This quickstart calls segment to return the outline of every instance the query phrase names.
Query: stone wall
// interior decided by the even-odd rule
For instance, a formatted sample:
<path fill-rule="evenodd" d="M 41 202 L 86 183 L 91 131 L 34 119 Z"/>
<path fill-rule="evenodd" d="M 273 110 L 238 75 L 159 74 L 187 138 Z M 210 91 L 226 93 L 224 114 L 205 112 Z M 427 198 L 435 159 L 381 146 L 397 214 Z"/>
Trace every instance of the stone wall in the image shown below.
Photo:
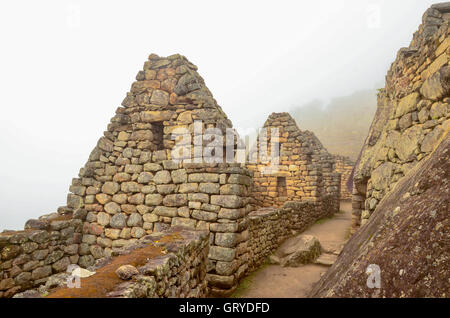
<path fill-rule="evenodd" d="M 353 202 L 354 228 L 366 222 L 379 203 L 414 166 L 431 154 L 444 134 L 449 129 L 450 81 L 450 68 L 448 64 L 450 53 L 449 23 L 450 19 L 450 2 L 433 5 L 425 12 L 418 30 L 414 35 L 409 47 L 400 49 L 386 77 L 386 86 L 378 93 L 378 108 L 356 167 L 354 177 Z"/>
<path fill-rule="evenodd" d="M 135 242 L 146 235 L 180 225 L 193 229 L 210 230 L 213 234 L 210 238 L 211 247 L 208 268 L 212 286 L 224 286 L 217 278 L 223 274 L 228 283 L 236 284 L 235 272 L 245 261 L 245 253 L 237 253 L 237 245 L 245 236 L 246 224 L 243 220 L 251 209 L 249 198 L 252 184 L 250 172 L 239 163 L 224 163 L 226 146 L 236 150 L 239 140 L 238 136 L 232 140 L 217 139 L 231 129 L 232 125 L 197 72 L 197 67 L 181 55 L 174 55 L 164 58 L 151 54 L 136 79 L 106 130 L 91 153 L 87 162 L 80 170 L 78 177 L 73 179 L 67 199 L 67 206 L 58 208 L 58 215 L 71 219 L 81 220 L 81 240 L 71 262 L 85 268 L 93 265 L 96 260 L 112 255 L 114 250 Z M 29 225 L 33 228 L 39 221 L 30 219 Z M 175 147 L 184 144 L 183 148 Z"/>
<path fill-rule="evenodd" d="M 95 265 L 88 268 L 96 273 L 88 277 L 81 278 L 79 288 L 69 288 L 65 285 L 68 275 L 61 277 L 60 286 L 50 290 L 46 290 L 44 294 L 38 290 L 30 290 L 15 296 L 20 298 L 41 297 L 60 298 L 96 298 L 100 297 L 107 298 L 140 298 L 187 297 L 192 298 L 205 297 L 208 293 L 208 287 L 205 279 L 207 259 L 209 247 L 209 236 L 206 231 L 188 230 L 177 227 L 161 232 L 156 232 L 141 238 L 136 242 L 115 250 L 112 257 L 107 257 L 97 260 Z"/>
<path fill-rule="evenodd" d="M 0 298 L 4 297 L 8 298 L 21 291 L 33 288 L 46 283 L 50 276 L 66 271 L 67 265 L 79 263 L 79 253 L 81 238 L 82 221 L 78 219 L 73 219 L 56 215 L 47 218 L 43 218 L 39 221 L 35 221 L 33 226 L 41 229 L 27 229 L 23 231 L 12 231 L 0 233 Z M 31 226 L 29 221 L 26 226 L 26 228 Z"/>
<path fill-rule="evenodd" d="M 244 256 L 236 253 L 238 238 L 246 228 L 239 225 L 250 209 L 248 198 L 251 185 L 251 175 L 241 164 L 208 162 L 201 157 L 207 152 L 218 148 L 210 147 L 210 141 L 216 141 L 217 129 L 225 137 L 226 129 L 232 127 L 231 123 L 218 105 L 194 66 L 185 58 L 178 55 L 162 58 L 152 54 L 136 77 L 137 81 L 133 83 L 130 91 L 112 119 L 107 131 L 93 151 L 86 166 L 80 171 L 80 178 L 74 179 L 68 199 L 68 208 L 88 210 L 83 239 L 90 247 L 94 246 L 107 256 L 111 253 L 111 248 L 120 247 L 154 231 L 158 231 L 179 225 L 194 229 L 212 230 L 208 271 L 212 286 L 224 286 L 218 277 L 223 275 L 229 284 L 235 284 L 234 267 L 230 266 L 236 260 L 240 267 Z M 179 156 L 173 159 L 175 142 L 186 145 L 186 152 L 174 153 Z M 227 145 L 223 139 L 217 147 L 221 150 Z M 180 129 L 184 129 L 190 138 L 186 139 Z M 232 140 L 231 146 L 236 145 L 238 140 Z M 200 146 L 200 153 L 196 147 L 196 140 Z M 227 266 L 234 269 L 222 270 Z"/>
<path fill-rule="evenodd" d="M 249 214 L 250 225 L 249 226 L 249 236 L 248 246 L 249 254 L 248 273 L 258 268 L 267 261 L 267 259 L 281 244 L 286 239 L 296 233 L 301 233 L 320 219 L 326 217 L 331 217 L 334 213 L 322 208 L 322 204 L 314 201 L 287 201 L 282 207 L 274 208 L 261 208 Z"/>
<path fill-rule="evenodd" d="M 348 157 L 338 155 L 334 155 L 335 161 L 336 163 L 335 167 L 335 171 L 341 174 L 341 200 L 351 200 L 352 196 L 352 192 L 348 190 L 347 185 L 348 180 L 351 175 L 354 166 L 354 162 Z"/>
<path fill-rule="evenodd" d="M 280 206 L 283 214 L 289 214 L 290 229 L 302 230 L 321 217 L 330 216 L 339 210 L 340 175 L 334 172 L 334 159 L 323 147 L 313 133 L 299 130 L 294 121 L 287 113 L 271 114 L 266 127 L 280 127 L 281 137 L 280 170 L 275 174 L 262 176 L 259 165 L 246 165 L 222 160 L 235 157 L 241 146 L 239 137 L 236 133 L 232 140 L 219 139 L 232 129 L 232 125 L 205 85 L 195 66 L 182 56 L 176 55 L 165 58 L 151 54 L 138 74 L 129 92 L 76 178 L 72 180 L 67 199 L 67 206 L 60 207 L 57 212 L 26 223 L 26 231 L 0 234 L 1 259 L 0 270 L 0 297 L 10 297 L 18 292 L 43 285 L 54 275 L 64 271 L 72 263 L 84 268 L 90 268 L 102 260 L 117 254 L 123 247 L 135 244 L 148 235 L 178 227 L 209 232 L 209 249 L 205 278 L 212 296 L 226 296 L 232 292 L 240 280 L 277 242 L 276 233 L 272 233 L 274 244 L 266 248 L 265 236 L 260 236 L 259 244 L 249 238 L 253 221 L 247 215 L 257 206 Z M 284 181 L 285 195 L 276 192 L 280 181 Z M 34 240 L 41 235 L 45 237 L 42 242 Z M 263 225 L 267 231 L 272 231 L 269 225 Z M 232 149 L 231 154 L 226 152 L 227 147 Z M 253 250 L 260 250 L 253 256 Z"/>
<path fill-rule="evenodd" d="M 339 193 L 340 175 L 334 171 L 335 163 L 333 156 L 329 154 L 314 134 L 308 131 L 301 131 L 292 117 L 287 113 L 272 113 L 263 126 L 267 131 L 258 136 L 258 142 L 252 149 L 250 153 L 251 163 L 246 166 L 254 173 L 253 181 L 254 183 L 252 195 L 255 206 L 260 207 L 282 206 L 284 202 L 308 200 L 320 202 L 325 196 L 333 196 L 335 205 L 331 207 L 336 212 L 339 208 Z M 280 149 L 278 162 L 271 169 L 275 156 L 269 152 L 273 144 L 279 144 Z M 270 162 L 263 154 L 264 148 L 268 149 L 267 153 L 273 157 Z M 279 136 L 270 136 L 273 128 L 278 129 Z"/>

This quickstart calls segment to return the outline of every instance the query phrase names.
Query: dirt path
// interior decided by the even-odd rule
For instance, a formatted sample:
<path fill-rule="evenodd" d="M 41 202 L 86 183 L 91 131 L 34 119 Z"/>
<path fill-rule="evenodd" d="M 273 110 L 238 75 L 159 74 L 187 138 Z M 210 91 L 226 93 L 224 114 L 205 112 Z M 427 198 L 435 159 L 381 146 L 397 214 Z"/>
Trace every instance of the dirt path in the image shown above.
<path fill-rule="evenodd" d="M 319 280 L 322 274 L 326 272 L 329 267 L 316 264 L 309 264 L 303 266 L 294 268 L 284 267 L 277 265 L 267 265 L 261 269 L 252 274 L 242 282 L 240 286 L 233 296 L 245 298 L 263 298 L 272 297 L 276 298 L 293 297 L 297 298 L 306 296 L 313 284 Z M 351 223 L 351 202 L 344 200 L 341 204 L 341 210 L 345 213 L 338 213 L 333 218 L 320 221 L 301 234 L 307 234 L 314 235 L 321 243 L 323 250 L 328 251 L 332 251 L 337 250 L 345 243 Z"/>

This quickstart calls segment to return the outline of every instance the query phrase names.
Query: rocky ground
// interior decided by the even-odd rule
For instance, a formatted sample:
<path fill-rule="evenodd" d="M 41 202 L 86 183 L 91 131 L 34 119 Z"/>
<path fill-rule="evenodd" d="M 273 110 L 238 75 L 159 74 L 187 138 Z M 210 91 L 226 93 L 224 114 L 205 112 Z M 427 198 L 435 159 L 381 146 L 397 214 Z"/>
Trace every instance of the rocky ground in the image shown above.
<path fill-rule="evenodd" d="M 450 151 L 450 139 L 446 135 L 444 140 L 428 159 L 423 161 L 401 180 L 394 190 L 381 201 L 366 225 L 362 226 L 351 238 L 335 263 L 315 287 L 309 295 L 315 297 L 449 297 L 450 264 L 448 235 L 450 226 L 449 211 L 449 177 L 450 165 L 448 160 Z M 371 286 L 367 269 L 375 264 L 379 269 L 379 282 L 378 287 Z"/>
<path fill-rule="evenodd" d="M 351 222 L 351 203 L 344 200 L 341 204 L 341 213 L 336 214 L 333 218 L 321 220 L 300 235 L 312 235 L 320 242 L 322 253 L 313 263 L 294 267 L 284 267 L 280 265 L 270 264 L 265 266 L 242 281 L 240 286 L 233 296 L 245 298 L 265 298 L 306 297 L 307 293 L 311 290 L 313 286 L 329 268 L 326 264 L 333 261 L 346 241 Z M 285 243 L 280 248 L 280 250 L 287 248 Z"/>

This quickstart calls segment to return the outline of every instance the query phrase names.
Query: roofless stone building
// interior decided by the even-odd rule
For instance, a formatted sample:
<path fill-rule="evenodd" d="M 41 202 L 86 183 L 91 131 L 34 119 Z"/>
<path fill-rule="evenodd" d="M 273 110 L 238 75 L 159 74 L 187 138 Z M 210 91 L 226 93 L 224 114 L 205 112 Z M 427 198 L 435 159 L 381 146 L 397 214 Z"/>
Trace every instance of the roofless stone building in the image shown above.
<path fill-rule="evenodd" d="M 272 114 L 265 126 L 280 127 L 280 166 L 266 175 L 260 173 L 260 164 L 244 164 L 241 157 L 246 153 L 230 121 L 215 100 L 194 65 L 181 55 L 162 57 L 151 54 L 109 124 L 78 176 L 72 180 L 66 206 L 59 208 L 57 212 L 27 222 L 24 231 L 0 232 L 0 297 L 10 297 L 25 290 L 40 296 L 39 287 L 51 288 L 66 282 L 62 277 L 71 264 L 96 271 L 100 268 L 104 269 L 84 282 L 79 292 L 55 292 L 55 297 L 198 297 L 207 295 L 220 296 L 230 295 L 236 287 L 240 278 L 259 266 L 293 230 L 302 231 L 318 219 L 336 212 L 339 205 L 339 175 L 333 172 L 334 160 L 312 133 L 299 130 L 294 121 L 288 114 Z M 135 263 L 137 270 L 129 275 L 117 274 L 126 281 L 122 283 L 107 282 L 108 288 L 103 285 L 112 265 Z"/>
<path fill-rule="evenodd" d="M 334 157 L 326 150 L 318 139 L 312 132 L 300 130 L 295 121 L 288 113 L 272 113 L 264 124 L 262 133 L 258 137 L 259 141 L 250 153 L 252 163 L 247 167 L 254 172 L 253 198 L 256 206 L 262 207 L 281 206 L 288 201 L 308 201 L 320 203 L 332 214 L 338 211 L 339 207 L 340 175 L 334 172 L 335 166 Z M 277 149 L 276 144 L 279 144 L 279 154 L 271 153 L 272 149 Z M 261 138 L 268 142 L 260 142 Z"/>

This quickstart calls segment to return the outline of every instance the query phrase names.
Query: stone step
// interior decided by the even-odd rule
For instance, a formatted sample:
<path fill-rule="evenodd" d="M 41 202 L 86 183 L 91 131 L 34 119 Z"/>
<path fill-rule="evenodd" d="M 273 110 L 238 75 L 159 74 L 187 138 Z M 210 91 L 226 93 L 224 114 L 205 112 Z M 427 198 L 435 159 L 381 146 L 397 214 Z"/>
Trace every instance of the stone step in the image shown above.
<path fill-rule="evenodd" d="M 334 254 L 330 254 L 326 253 L 325 254 L 321 254 L 314 262 L 316 264 L 327 266 L 332 266 L 336 260 L 338 256 Z"/>

